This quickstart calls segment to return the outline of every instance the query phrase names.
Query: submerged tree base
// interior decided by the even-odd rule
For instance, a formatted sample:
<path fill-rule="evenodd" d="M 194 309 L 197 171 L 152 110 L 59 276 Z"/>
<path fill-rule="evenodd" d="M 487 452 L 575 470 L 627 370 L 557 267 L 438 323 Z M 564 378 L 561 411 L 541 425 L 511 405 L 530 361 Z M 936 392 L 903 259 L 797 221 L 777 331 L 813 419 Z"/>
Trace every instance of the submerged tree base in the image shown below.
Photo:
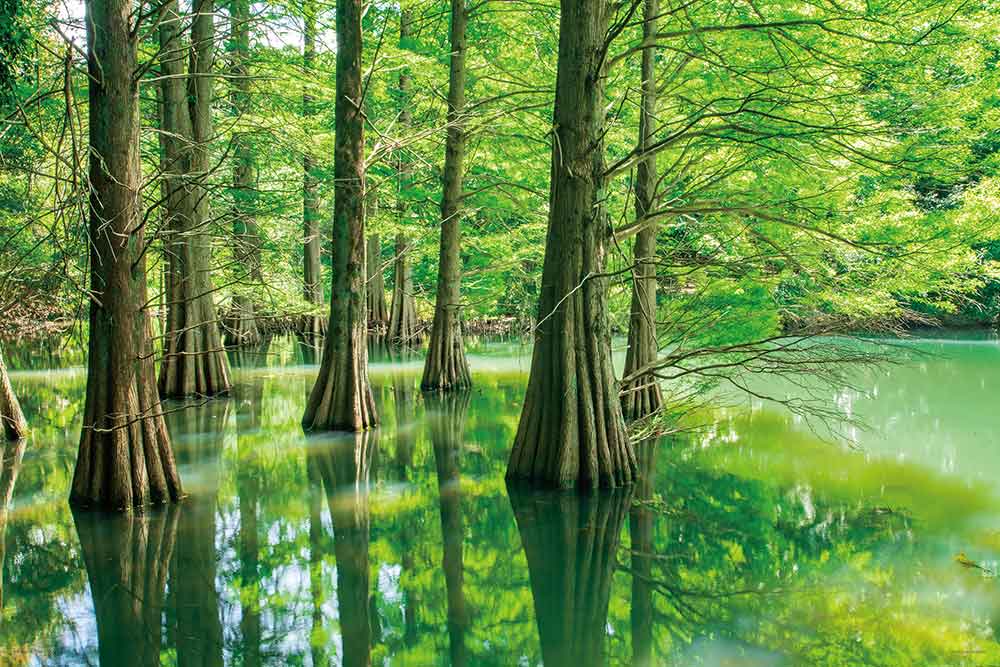
<path fill-rule="evenodd" d="M 27 435 L 28 425 L 12 387 L 2 355 L 0 355 L 0 422 L 2 422 L 2 433 L 5 438 L 12 441 L 22 439 Z"/>

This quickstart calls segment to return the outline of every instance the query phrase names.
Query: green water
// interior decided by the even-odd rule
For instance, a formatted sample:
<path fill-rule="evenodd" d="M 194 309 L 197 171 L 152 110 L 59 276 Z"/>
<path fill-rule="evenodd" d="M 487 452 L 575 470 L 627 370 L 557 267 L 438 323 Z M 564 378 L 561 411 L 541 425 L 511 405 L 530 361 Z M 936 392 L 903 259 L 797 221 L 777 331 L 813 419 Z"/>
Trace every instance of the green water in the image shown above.
<path fill-rule="evenodd" d="M 700 416 L 705 430 L 638 448 L 645 480 L 631 490 L 589 496 L 508 490 L 502 478 L 526 380 L 528 350 L 516 343 L 477 345 L 472 360 L 476 390 L 461 397 L 422 396 L 418 390 L 420 359 L 374 359 L 371 372 L 382 426 L 371 434 L 304 437 L 298 422 L 315 372 L 290 342 L 274 342 L 266 357 L 242 359 L 231 398 L 189 405 L 169 404 L 169 425 L 189 498 L 178 506 L 133 518 L 71 513 L 66 502 L 80 424 L 85 376 L 79 368 L 18 370 L 12 377 L 34 431 L 26 445 L 6 445 L 0 484 L 3 573 L 0 665 L 550 665 L 1000 665 L 1000 581 L 991 575 L 1000 562 L 999 344 L 992 338 L 917 341 L 897 366 L 855 374 L 854 387 L 828 391 L 828 399 L 872 427 L 852 432 L 862 449 L 851 450 L 818 437 L 800 420 L 760 400 Z M 78 363 L 78 358 L 46 352 L 43 364 Z M 21 368 L 31 365 L 31 354 L 10 355 Z M 990 572 L 956 562 L 960 552 Z"/>

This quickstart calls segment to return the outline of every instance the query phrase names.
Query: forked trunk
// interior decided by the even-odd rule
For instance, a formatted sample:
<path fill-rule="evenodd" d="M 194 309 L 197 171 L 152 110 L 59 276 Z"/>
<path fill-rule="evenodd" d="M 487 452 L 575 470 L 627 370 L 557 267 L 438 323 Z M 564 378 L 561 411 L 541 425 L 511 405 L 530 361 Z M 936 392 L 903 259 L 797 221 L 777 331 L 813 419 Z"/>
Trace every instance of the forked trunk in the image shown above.
<path fill-rule="evenodd" d="M 433 445 L 438 484 L 441 526 L 443 539 L 443 568 L 445 575 L 447 598 L 447 618 L 451 664 L 455 667 L 462 667 L 468 663 L 465 635 L 469 625 L 469 614 L 467 609 L 464 588 L 464 562 L 463 555 L 464 533 L 461 500 L 460 460 L 462 451 L 465 417 L 471 397 L 468 391 L 445 394 L 424 394 L 430 420 L 430 437 Z"/>
<path fill-rule="evenodd" d="M 557 492 L 534 492 L 508 487 L 510 498 L 527 560 L 544 665 L 548 667 L 597 667 L 608 663 L 604 647 L 612 576 L 617 568 L 617 546 L 630 502 L 630 491 L 620 490 L 582 495 Z"/>
<path fill-rule="evenodd" d="M 195 102 L 189 105 L 189 89 L 185 84 L 184 43 L 181 34 L 177 0 L 172 0 L 164 6 L 164 19 L 159 25 L 162 115 L 162 155 L 165 197 L 164 241 L 166 260 L 165 278 L 166 318 L 163 359 L 160 367 L 159 388 L 160 396 L 178 398 L 194 395 L 214 395 L 228 391 L 231 386 L 231 374 L 223 346 L 214 302 L 211 276 L 211 237 L 207 228 L 207 190 L 203 184 L 207 159 L 204 149 L 196 146 L 194 117 L 198 117 L 199 134 L 205 135 L 203 114 L 210 114 L 210 100 L 204 99 L 204 82 L 191 82 Z M 210 15 L 196 17 L 192 36 L 196 40 L 207 38 L 207 44 L 191 44 L 191 75 L 196 76 L 210 72 L 212 27 Z"/>
<path fill-rule="evenodd" d="M 604 147 L 603 45 L 608 26 L 608 4 L 600 0 L 564 0 L 562 4 L 555 106 L 548 231 L 531 370 L 520 421 L 508 467 L 508 478 L 529 480 L 538 484 L 562 487 L 615 487 L 633 482 L 636 468 L 635 454 L 627 437 L 612 362 L 606 299 L 607 280 L 603 276 L 609 225 L 604 207 Z"/>
<path fill-rule="evenodd" d="M 366 667 L 371 664 L 372 622 L 369 600 L 370 591 L 369 562 L 370 521 L 368 495 L 369 473 L 375 447 L 374 436 L 367 432 L 336 440 L 325 450 L 317 446 L 309 449 L 308 463 L 315 471 L 313 475 L 321 479 L 325 490 L 334 531 L 334 548 L 337 566 L 337 591 L 338 613 L 342 635 L 342 664 L 346 667 Z"/>
<path fill-rule="evenodd" d="M 366 286 L 366 299 L 367 319 L 369 331 L 376 338 L 383 337 L 388 329 L 389 314 L 385 298 L 385 288 L 381 252 L 381 237 L 377 234 L 372 234 L 367 239 L 366 262 L 367 267 Z"/>
<path fill-rule="evenodd" d="M 471 377 L 464 351 L 461 323 L 461 261 L 460 257 L 463 162 L 465 147 L 464 119 L 465 93 L 465 65 L 467 12 L 464 0 L 451 0 L 450 67 L 448 102 L 448 119 L 441 214 L 441 232 L 439 258 L 439 269 L 434 317 L 421 386 L 428 390 L 445 390 L 471 387 Z"/>
<path fill-rule="evenodd" d="M 303 427 L 308 430 L 360 430 L 373 427 L 377 420 L 367 369 L 367 334 L 365 300 L 366 259 L 363 208 L 364 194 L 363 118 L 359 104 L 362 93 L 361 68 L 361 0 L 337 0 L 336 27 L 338 42 L 336 67 L 335 138 L 335 201 L 333 227 L 332 287 L 331 312 L 319 375 L 310 395 L 303 419 Z"/>
<path fill-rule="evenodd" d="M 233 166 L 234 229 L 236 256 L 242 267 L 245 277 L 254 285 L 261 286 L 263 282 L 261 263 L 261 240 L 256 217 L 257 202 L 256 175 L 257 167 L 253 149 L 250 145 L 247 131 L 233 133 Z M 231 94 L 232 110 L 237 119 L 250 111 L 249 42 L 250 0 L 231 0 L 231 39 L 232 85 Z M 237 347 L 258 345 L 261 337 L 260 325 L 257 319 L 255 302 L 245 294 L 234 295 L 227 333 L 227 344 Z"/>
<path fill-rule="evenodd" d="M 397 234 L 395 242 L 394 269 L 394 281 L 387 335 L 388 341 L 395 346 L 407 346 L 416 345 L 419 341 L 419 326 L 417 318 L 413 290 L 412 273 L 407 261 L 408 242 L 403 234 Z"/>
<path fill-rule="evenodd" d="M 73 516 L 87 573 L 96 618 L 99 664 L 103 667 L 157 667 L 161 664 L 162 638 L 161 626 L 168 569 L 175 541 L 178 512 L 173 507 L 163 510 L 146 513 L 127 514 L 110 519 L 95 513 L 74 512 Z"/>
<path fill-rule="evenodd" d="M 635 240 L 632 296 L 624 377 L 630 377 L 657 359 L 656 301 L 657 278 L 656 273 L 656 249 L 657 227 L 653 224 L 642 227 Z M 651 373 L 637 375 L 622 386 L 622 403 L 624 415 L 627 419 L 640 419 L 656 412 L 662 406 L 662 396 L 657 378 Z M 655 50 L 652 45 L 643 50 L 640 118 L 637 150 L 641 153 L 647 150 L 653 140 L 656 105 Z M 650 154 L 638 163 L 636 175 L 635 208 L 637 222 L 641 222 L 652 210 L 657 179 L 655 154 Z M 658 0 L 645 0 L 643 38 L 651 43 L 655 40 Z"/>
<path fill-rule="evenodd" d="M 90 201 L 89 208 L 90 286 L 88 377 L 82 430 L 70 500 L 73 505 L 121 510 L 154 502 L 175 501 L 183 494 L 157 391 L 146 292 L 145 244 L 140 193 L 138 85 L 136 74 L 137 39 L 129 22 L 133 5 L 127 0 L 89 0 L 86 4 L 89 86 Z"/>
<path fill-rule="evenodd" d="M 23 439 L 27 435 L 28 429 L 27 423 L 9 378 L 6 366 L 1 351 L 0 354 L 0 420 L 3 426 L 3 434 L 6 439 L 11 441 Z"/>

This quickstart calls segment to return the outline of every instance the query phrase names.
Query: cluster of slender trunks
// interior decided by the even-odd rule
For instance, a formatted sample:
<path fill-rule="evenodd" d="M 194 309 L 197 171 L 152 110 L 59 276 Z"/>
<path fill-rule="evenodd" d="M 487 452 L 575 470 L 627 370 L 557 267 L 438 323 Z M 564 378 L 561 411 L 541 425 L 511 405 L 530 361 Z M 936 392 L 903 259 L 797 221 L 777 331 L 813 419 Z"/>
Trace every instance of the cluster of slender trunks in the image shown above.
<path fill-rule="evenodd" d="M 213 0 L 195 0 L 186 32 L 178 0 L 165 2 L 158 34 L 160 136 L 165 310 L 162 361 L 157 381 L 146 278 L 148 239 L 140 194 L 137 37 L 128 0 L 87 0 L 90 87 L 90 338 L 86 408 L 71 501 L 78 506 L 122 509 L 177 499 L 183 494 L 159 399 L 223 394 L 233 387 L 211 280 L 213 221 L 209 186 L 215 34 Z M 608 8 L 601 0 L 562 2 L 553 132 L 548 233 L 531 369 L 522 415 L 508 465 L 508 478 L 549 486 L 589 488 L 623 486 L 635 481 L 637 462 L 624 422 L 657 412 L 662 401 L 656 379 L 646 370 L 656 359 L 656 227 L 642 224 L 636 238 L 626 386 L 619 388 L 612 365 L 604 267 L 610 228 L 603 202 L 605 188 L 603 91 Z M 312 309 L 302 320 L 301 339 L 323 354 L 302 422 L 306 430 L 366 430 L 378 422 L 366 365 L 370 337 L 406 347 L 421 339 L 405 233 L 395 235 L 391 260 L 385 263 L 380 236 L 365 234 L 365 217 L 371 202 L 365 180 L 361 0 L 337 0 L 337 27 L 334 174 L 329 315 L 325 318 L 321 258 L 324 234 L 317 195 L 317 158 L 307 150 L 303 158 L 303 294 Z M 421 386 L 426 391 L 449 391 L 470 387 L 471 377 L 463 346 L 461 312 L 461 233 L 466 122 L 465 92 L 468 8 L 464 0 L 451 0 L 450 63 L 436 298 Z M 232 181 L 233 254 L 251 283 L 262 283 L 261 236 L 255 216 L 256 169 L 251 134 L 239 124 L 251 105 L 247 0 L 230 4 L 230 99 L 235 127 Z M 263 338 L 254 299 L 238 292 L 225 322 L 227 344 L 256 346 Z M 643 49 L 639 154 L 652 142 L 656 100 L 653 48 Z M 22 436 L 26 427 L 0 359 L 0 415 L 7 438 Z M 639 161 L 635 181 L 637 220 L 641 223 L 652 205 L 656 180 L 654 157 Z M 306 0 L 303 67 L 310 72 L 315 65 L 317 6 Z M 405 223 L 411 168 L 404 149 L 397 156 L 398 187 L 397 217 Z M 412 75 L 405 67 L 399 73 L 400 124 L 408 126 Z M 400 16 L 400 44 L 405 48 L 412 34 L 412 13 L 405 7 Z M 645 0 L 644 32 L 655 35 L 657 0 Z M 386 308 L 383 270 L 393 265 L 393 298 Z M 316 113 L 308 86 L 301 95 L 304 115 Z"/>

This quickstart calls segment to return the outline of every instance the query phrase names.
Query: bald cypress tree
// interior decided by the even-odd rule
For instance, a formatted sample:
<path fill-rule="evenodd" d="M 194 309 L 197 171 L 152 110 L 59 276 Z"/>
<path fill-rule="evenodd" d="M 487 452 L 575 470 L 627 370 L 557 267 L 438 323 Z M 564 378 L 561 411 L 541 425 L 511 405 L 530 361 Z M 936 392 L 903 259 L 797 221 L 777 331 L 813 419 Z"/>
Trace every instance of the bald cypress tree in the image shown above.
<path fill-rule="evenodd" d="M 315 173 L 316 165 L 315 158 L 307 145 L 303 157 L 303 210 L 304 244 L 303 288 L 305 300 L 318 311 L 324 302 L 321 258 L 322 242 L 321 219 L 317 189 L 318 181 Z M 314 99 L 309 90 L 309 79 L 315 67 L 317 16 L 316 0 L 304 0 L 303 5 L 303 68 L 306 78 L 302 98 L 303 117 L 315 116 Z M 326 319 L 317 312 L 305 316 L 301 333 L 309 344 L 317 346 L 325 330 Z"/>
<path fill-rule="evenodd" d="M 319 375 L 311 392 L 303 419 L 303 428 L 325 430 L 339 429 L 362 430 L 376 425 L 376 411 L 367 372 L 367 333 L 365 299 L 366 266 L 364 223 L 364 160 L 361 57 L 362 45 L 361 18 L 363 10 L 361 0 L 338 0 L 336 18 L 338 46 L 336 58 L 335 145 L 335 201 L 334 208 L 331 312 Z"/>
<path fill-rule="evenodd" d="M 182 492 L 156 386 L 146 284 L 145 241 L 140 192 L 137 44 L 139 37 L 130 22 L 134 8 L 130 0 L 87 0 L 86 13 L 89 84 L 89 186 L 90 308 L 87 388 L 81 436 L 70 500 L 75 505 L 121 510 L 146 504 L 178 500 Z"/>
<path fill-rule="evenodd" d="M 549 221 L 531 369 L 519 425 L 508 466 L 507 477 L 553 486 L 611 487 L 632 483 L 637 462 L 626 432 L 612 361 L 606 299 L 605 256 L 610 226 L 603 205 L 605 194 L 603 66 L 610 5 L 602 0 L 564 0 L 561 4 L 560 33 L 551 161 Z"/>
<path fill-rule="evenodd" d="M 228 391 L 231 386 L 231 373 L 222 342 L 212 293 L 208 190 L 204 183 L 209 168 L 207 144 L 211 137 L 211 71 L 214 58 L 214 30 L 211 2 L 195 2 L 190 42 L 183 37 L 177 0 L 171 0 L 164 5 L 163 19 L 159 25 L 162 170 L 165 194 L 164 211 L 165 284 L 167 312 L 163 357 L 160 369 L 159 388 L 161 396 L 177 398 L 194 395 L 214 395 Z M 189 74 L 185 73 L 185 55 L 189 55 Z"/>
<path fill-rule="evenodd" d="M 441 213 L 441 230 L 436 301 L 428 352 L 421 385 L 424 389 L 443 390 L 471 387 L 471 378 L 463 344 L 460 307 L 461 263 L 460 253 L 461 235 L 461 213 L 463 164 L 465 148 L 464 115 L 465 99 L 465 70 L 467 9 L 464 0 L 451 0 L 450 65 L 448 100 L 448 119 Z"/>
<path fill-rule="evenodd" d="M 656 248 L 657 226 L 653 223 L 644 225 L 637 234 L 634 244 L 634 268 L 628 338 L 624 377 L 637 375 L 622 386 L 622 405 L 626 419 L 638 419 L 656 412 L 662 404 L 661 391 L 656 377 L 650 373 L 639 372 L 657 359 L 656 302 Z M 652 212 L 656 185 L 656 154 L 648 151 L 653 139 L 657 99 L 655 72 L 655 39 L 659 0 L 645 0 L 643 31 L 644 39 L 648 45 L 642 52 L 641 67 L 641 98 L 637 152 L 645 155 L 636 168 L 635 195 L 635 211 L 637 223 L 642 224 L 643 219 Z"/>
<path fill-rule="evenodd" d="M 246 278 L 255 285 L 262 285 L 261 249 L 262 243 L 256 215 L 256 171 L 256 158 L 246 130 L 234 133 L 232 182 L 235 250 L 236 257 Z M 230 49 L 232 79 L 230 95 L 233 114 L 238 117 L 250 111 L 249 35 L 250 15 L 250 0 L 231 0 L 230 4 L 231 20 Z M 257 346 L 262 336 L 253 300 L 244 294 L 238 294 L 233 297 L 232 309 L 227 332 L 227 344 L 236 347 Z"/>

